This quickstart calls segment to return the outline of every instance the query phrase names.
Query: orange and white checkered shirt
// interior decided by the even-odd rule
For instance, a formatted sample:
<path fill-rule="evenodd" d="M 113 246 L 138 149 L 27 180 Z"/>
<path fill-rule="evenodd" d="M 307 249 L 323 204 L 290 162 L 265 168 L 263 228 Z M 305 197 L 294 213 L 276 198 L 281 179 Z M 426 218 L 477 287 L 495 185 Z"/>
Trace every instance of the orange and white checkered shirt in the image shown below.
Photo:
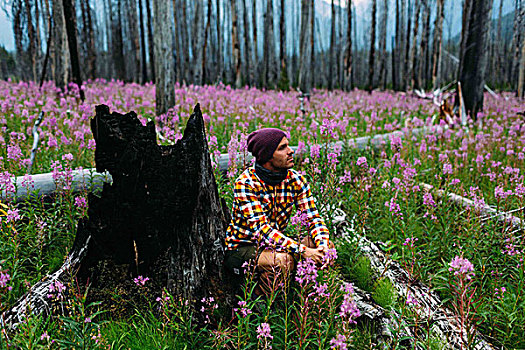
<path fill-rule="evenodd" d="M 305 247 L 283 233 L 289 222 L 294 207 L 300 212 L 304 213 L 308 224 L 308 230 L 316 246 L 328 246 L 329 232 L 316 207 L 309 185 L 304 177 L 293 169 L 289 169 L 287 176 L 282 182 L 274 186 L 265 184 L 256 174 L 254 168 L 250 167 L 239 176 L 234 185 L 234 198 L 231 221 L 227 230 L 225 242 L 228 250 L 233 250 L 243 245 L 251 245 L 261 242 L 266 246 L 294 253 L 303 252 Z"/>

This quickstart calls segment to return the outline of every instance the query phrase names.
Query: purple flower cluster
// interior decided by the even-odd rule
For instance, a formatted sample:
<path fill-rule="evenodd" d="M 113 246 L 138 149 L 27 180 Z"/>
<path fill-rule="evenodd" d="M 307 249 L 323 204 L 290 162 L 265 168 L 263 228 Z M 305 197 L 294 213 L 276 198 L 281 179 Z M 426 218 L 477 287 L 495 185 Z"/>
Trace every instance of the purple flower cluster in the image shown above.
<path fill-rule="evenodd" d="M 300 260 L 297 267 L 295 280 L 302 286 L 306 286 L 310 283 L 315 283 L 317 278 L 318 274 L 317 268 L 315 262 L 310 258 Z"/>
<path fill-rule="evenodd" d="M 336 334 L 338 335 L 334 338 L 330 340 L 330 349 L 345 350 L 347 350 L 348 349 L 347 344 L 347 338 L 345 335 L 341 334 Z"/>
<path fill-rule="evenodd" d="M 472 263 L 468 260 L 462 257 L 463 256 L 458 256 L 456 255 L 454 259 L 449 263 L 449 271 L 454 273 L 455 276 L 461 275 L 465 276 L 466 279 L 469 280 L 474 276 L 474 267 Z"/>
<path fill-rule="evenodd" d="M 247 307 L 247 305 L 246 301 L 242 301 L 242 300 L 238 302 L 238 304 L 239 308 L 234 308 L 233 312 L 238 313 L 244 318 L 248 316 L 248 315 L 252 313 L 252 311 L 251 309 Z"/>
<path fill-rule="evenodd" d="M 59 300 L 65 299 L 64 298 L 63 292 L 67 291 L 66 290 L 66 286 L 62 283 L 60 281 L 56 280 L 56 281 L 49 285 L 48 291 L 47 298 L 55 298 Z"/>
<path fill-rule="evenodd" d="M 346 283 L 340 288 L 344 292 L 343 297 L 343 301 L 340 308 L 339 316 L 344 319 L 351 324 L 356 324 L 355 319 L 361 315 L 360 311 L 358 308 L 356 303 L 353 299 L 354 290 L 352 285 L 350 283 Z"/>
<path fill-rule="evenodd" d="M 133 279 L 133 281 L 136 285 L 140 287 L 141 286 L 145 286 L 146 282 L 149 281 L 149 277 L 144 277 L 140 275 L 139 276 Z"/>
<path fill-rule="evenodd" d="M 271 334 L 271 329 L 269 324 L 267 323 L 261 323 L 257 328 L 257 338 L 260 339 L 262 338 L 273 339 L 273 337 Z"/>

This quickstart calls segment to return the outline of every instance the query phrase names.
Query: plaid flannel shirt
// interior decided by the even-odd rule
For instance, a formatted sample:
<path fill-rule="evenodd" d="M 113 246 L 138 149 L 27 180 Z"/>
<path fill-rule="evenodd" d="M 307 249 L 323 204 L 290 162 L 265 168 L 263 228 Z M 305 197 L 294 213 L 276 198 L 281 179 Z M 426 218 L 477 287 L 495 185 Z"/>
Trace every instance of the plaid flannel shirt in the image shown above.
<path fill-rule="evenodd" d="M 251 245 L 262 241 L 265 245 L 293 253 L 303 252 L 306 247 L 283 233 L 289 222 L 294 205 L 298 211 L 305 214 L 309 232 L 316 246 L 328 246 L 329 232 L 317 209 L 309 186 L 305 178 L 293 169 L 288 170 L 287 177 L 279 184 L 275 186 L 264 184 L 256 174 L 254 168 L 250 167 L 241 174 L 234 185 L 234 199 L 232 211 L 232 218 L 226 233 L 226 246 L 229 251 L 244 245 Z"/>

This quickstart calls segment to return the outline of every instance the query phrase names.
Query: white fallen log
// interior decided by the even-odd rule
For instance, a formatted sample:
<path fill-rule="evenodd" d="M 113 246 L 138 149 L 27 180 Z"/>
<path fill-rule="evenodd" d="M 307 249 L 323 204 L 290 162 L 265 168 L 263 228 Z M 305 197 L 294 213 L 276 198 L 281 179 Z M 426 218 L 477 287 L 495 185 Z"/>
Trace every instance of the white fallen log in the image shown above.
<path fill-rule="evenodd" d="M 352 244 L 357 244 L 365 256 L 370 259 L 372 269 L 380 276 L 389 278 L 399 295 L 406 296 L 410 295 L 418 301 L 417 311 L 421 320 L 428 321 L 431 325 L 431 332 L 439 339 L 447 342 L 447 349 L 464 349 L 466 345 L 464 342 L 466 330 L 461 327 L 458 317 L 451 310 L 444 306 L 439 296 L 429 287 L 423 283 L 414 281 L 408 273 L 396 262 L 392 260 L 383 253 L 377 245 L 369 240 L 363 235 L 356 232 L 352 224 L 347 222 L 344 213 L 340 213 L 335 217 L 341 227 L 343 239 Z M 392 329 L 401 329 L 405 335 L 411 336 L 405 327 L 399 327 L 399 315 L 392 314 L 394 316 L 383 320 L 383 328 Z M 494 349 L 476 330 L 473 349 L 478 350 L 489 350 Z"/>
<path fill-rule="evenodd" d="M 7 191 L 3 188 L 0 194 L 0 201 L 11 201 L 16 203 L 21 202 L 33 194 L 39 197 L 52 195 L 58 189 L 51 173 L 46 173 L 42 174 L 31 175 L 32 186 L 24 185 L 25 180 L 22 176 L 10 178 L 15 188 L 15 192 Z M 370 146 L 375 147 L 382 146 L 393 137 L 399 137 L 403 138 L 409 135 L 418 135 L 441 131 L 443 129 L 439 126 L 427 127 L 394 131 L 390 133 L 355 138 L 347 141 L 340 141 L 327 144 L 329 148 L 339 147 L 340 148 L 344 146 L 360 149 L 365 149 Z M 111 183 L 112 179 L 109 173 L 98 173 L 94 167 L 89 169 L 77 170 L 72 170 L 72 188 L 73 192 L 90 191 L 101 188 L 104 183 Z M 228 153 L 220 155 L 216 161 L 218 167 L 221 172 L 225 172 L 228 170 L 230 158 Z M 251 154 L 246 154 L 238 153 L 235 158 L 240 165 L 244 162 L 250 165 L 253 158 Z M 298 150 L 297 146 L 291 146 L 294 151 Z"/>
<path fill-rule="evenodd" d="M 436 189 L 431 185 L 423 183 L 420 183 L 420 187 L 422 187 L 425 191 L 429 192 L 434 190 L 434 193 L 440 198 L 444 197 L 448 197 L 451 201 L 460 206 L 466 208 L 474 208 L 484 215 L 494 218 L 503 223 L 509 224 L 515 228 L 520 229 L 525 229 L 525 222 L 519 218 L 514 216 L 509 212 L 502 212 L 495 209 L 487 205 L 480 207 L 476 207 L 474 201 L 456 194 L 452 193 L 446 193 L 444 190 Z"/>

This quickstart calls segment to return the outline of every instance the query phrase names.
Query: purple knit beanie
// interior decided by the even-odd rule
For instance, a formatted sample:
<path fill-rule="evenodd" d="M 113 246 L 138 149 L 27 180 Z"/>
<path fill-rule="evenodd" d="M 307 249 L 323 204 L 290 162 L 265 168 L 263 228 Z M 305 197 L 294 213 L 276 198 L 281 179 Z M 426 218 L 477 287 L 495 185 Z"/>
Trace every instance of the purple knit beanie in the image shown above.
<path fill-rule="evenodd" d="M 252 153 L 258 163 L 262 165 L 272 158 L 273 154 L 281 141 L 286 135 L 282 130 L 275 128 L 264 128 L 253 132 L 248 136 L 247 141 L 248 151 Z"/>

